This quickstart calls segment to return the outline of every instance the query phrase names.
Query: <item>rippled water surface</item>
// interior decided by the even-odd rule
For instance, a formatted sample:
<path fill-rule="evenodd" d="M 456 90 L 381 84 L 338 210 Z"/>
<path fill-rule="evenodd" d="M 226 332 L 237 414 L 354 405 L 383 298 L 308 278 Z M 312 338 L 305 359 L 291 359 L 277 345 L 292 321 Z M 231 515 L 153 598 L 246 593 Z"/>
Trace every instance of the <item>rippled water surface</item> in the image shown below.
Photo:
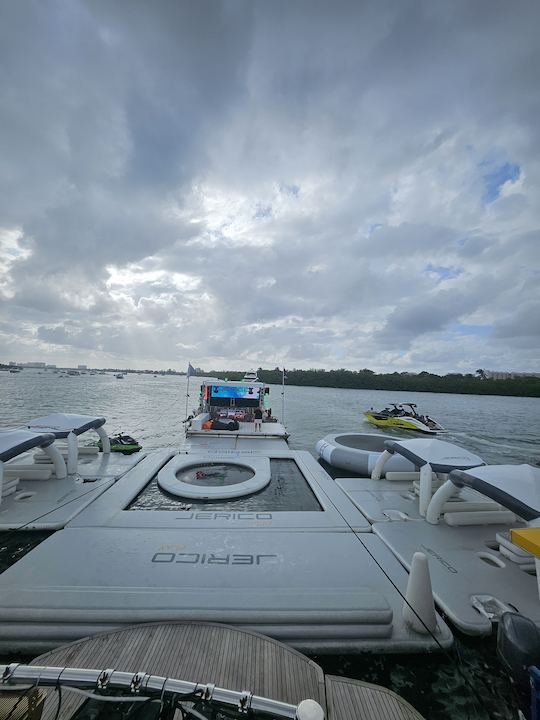
<path fill-rule="evenodd" d="M 489 463 L 540 463 L 540 399 L 485 396 L 333 389 L 305 387 L 286 387 L 285 422 L 291 434 L 291 447 L 313 452 L 316 441 L 328 433 L 354 431 L 377 432 L 362 420 L 362 410 L 372 407 L 379 409 L 391 402 L 417 402 L 421 413 L 426 413 L 438 420 L 448 431 L 444 439 L 461 445 L 480 455 Z M 113 374 L 99 375 L 63 376 L 51 372 L 26 369 L 18 375 L 0 371 L 0 426 L 19 425 L 31 418 L 57 411 L 105 415 L 109 434 L 124 432 L 132 435 L 147 449 L 168 445 L 183 446 L 183 420 L 186 416 L 186 377 L 126 374 L 123 380 L 116 379 Z M 383 684 L 402 694 L 428 718 L 517 718 L 516 696 L 496 658 L 495 643 L 458 637 L 452 651 L 439 656 L 385 656 L 318 658 L 325 670 Z M 271 399 L 274 414 L 281 416 L 281 387 L 273 385 Z M 192 378 L 188 405 L 189 412 L 198 404 L 198 381 Z"/>
<path fill-rule="evenodd" d="M 378 432 L 363 421 L 362 411 L 371 407 L 382 408 L 390 402 L 418 402 L 420 413 L 426 413 L 438 420 L 448 431 L 444 439 L 461 445 L 481 455 L 489 463 L 511 463 L 526 462 L 534 464 L 540 462 L 540 399 L 487 396 L 335 389 L 291 386 L 285 388 L 285 422 L 291 434 L 290 444 L 293 448 L 313 451 L 316 440 L 331 432 L 361 431 Z M 186 377 L 126 374 L 123 380 L 116 379 L 113 374 L 99 375 L 63 376 L 51 372 L 26 369 L 18 374 L 0 372 L 0 426 L 17 425 L 30 418 L 57 411 L 86 413 L 106 416 L 109 435 L 121 431 L 132 435 L 146 448 L 183 444 L 183 420 L 186 416 Z M 271 386 L 271 401 L 274 415 L 281 416 L 281 386 Z M 198 403 L 198 381 L 191 378 L 190 397 L 187 405 L 189 413 Z"/>

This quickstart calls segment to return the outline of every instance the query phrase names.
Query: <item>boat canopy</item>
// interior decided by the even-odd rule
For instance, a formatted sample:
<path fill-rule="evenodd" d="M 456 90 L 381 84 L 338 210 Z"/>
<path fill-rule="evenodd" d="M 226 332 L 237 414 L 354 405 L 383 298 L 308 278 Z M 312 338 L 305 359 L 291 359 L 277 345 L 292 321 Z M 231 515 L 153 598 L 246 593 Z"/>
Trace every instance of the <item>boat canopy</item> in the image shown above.
<path fill-rule="evenodd" d="M 103 417 L 65 413 L 55 413 L 45 416 L 33 419 L 27 423 L 27 427 L 31 430 L 53 433 L 56 438 L 67 438 L 71 431 L 78 436 L 89 430 L 96 429 L 105 424 L 106 419 Z"/>
<path fill-rule="evenodd" d="M 55 438 L 67 438 L 68 445 L 67 468 L 69 474 L 74 474 L 77 470 L 78 450 L 76 437 L 90 430 L 95 430 L 101 440 L 103 453 L 110 453 L 110 442 L 107 434 L 102 426 L 106 423 L 105 417 L 63 413 L 54 413 L 49 415 L 36 418 L 28 422 L 27 427 L 31 430 L 48 432 L 53 434 Z"/>
<path fill-rule="evenodd" d="M 50 432 L 35 432 L 20 428 L 12 429 L 0 430 L 0 463 L 16 457 L 27 451 L 37 447 L 45 448 L 51 446 L 56 437 Z"/>
<path fill-rule="evenodd" d="M 492 499 L 526 520 L 530 521 L 540 517 L 540 469 L 526 464 L 519 465 L 498 465 L 479 467 L 465 472 L 456 470 L 450 473 L 449 480 L 457 487 L 469 487 Z"/>
<path fill-rule="evenodd" d="M 57 477 L 62 478 L 66 477 L 67 472 L 65 463 L 60 453 L 54 445 L 55 437 L 52 433 L 35 432 L 22 428 L 0 430 L 0 502 L 2 501 L 4 486 L 4 462 L 12 459 L 31 449 L 38 447 L 42 448 L 54 464 Z"/>
<path fill-rule="evenodd" d="M 385 446 L 388 453 L 392 454 L 397 453 L 408 459 L 417 467 L 422 467 L 429 464 L 434 473 L 448 473 L 453 470 L 458 469 L 463 470 L 485 464 L 482 458 L 456 445 L 436 439 L 418 438 L 404 441 L 390 440 L 385 441 Z"/>

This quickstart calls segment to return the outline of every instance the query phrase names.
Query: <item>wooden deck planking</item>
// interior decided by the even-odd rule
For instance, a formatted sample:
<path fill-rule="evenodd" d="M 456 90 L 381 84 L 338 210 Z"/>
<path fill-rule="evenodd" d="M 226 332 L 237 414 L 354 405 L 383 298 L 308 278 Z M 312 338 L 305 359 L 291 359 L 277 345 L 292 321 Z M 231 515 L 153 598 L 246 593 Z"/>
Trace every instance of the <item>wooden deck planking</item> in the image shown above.
<path fill-rule="evenodd" d="M 236 690 L 250 690 L 256 694 L 294 704 L 306 698 L 314 698 L 325 708 L 327 720 L 422 720 L 422 716 L 404 700 L 390 690 L 364 682 L 335 676 L 325 676 L 318 665 L 296 651 L 274 640 L 249 631 L 211 623 L 156 623 L 135 626 L 86 638 L 40 656 L 32 661 L 33 665 L 89 667 L 101 669 L 110 668 L 132 672 L 139 671 L 202 683 L 210 683 Z M 66 690 L 63 694 L 61 718 L 69 717 L 84 700 Z M 57 708 L 58 696 L 54 690 L 49 690 L 43 714 L 43 720 L 54 720 Z"/>
<path fill-rule="evenodd" d="M 327 716 L 328 720 L 423 720 L 422 716 L 405 700 L 388 689 L 357 680 L 334 676 L 326 676 Z"/>
<path fill-rule="evenodd" d="M 236 690 L 249 690 L 257 694 L 285 702 L 295 704 L 306 698 L 314 698 L 325 708 L 325 693 L 324 676 L 320 667 L 296 651 L 278 642 L 252 632 L 217 624 L 173 623 L 156 623 L 135 626 L 86 638 L 40 656 L 32 661 L 33 665 L 89 667 L 102 669 L 110 667 L 129 672 L 143 671 L 148 673 L 203 683 L 210 683 Z M 63 694 L 61 718 L 68 716 L 83 702 L 80 697 L 66 690 Z M 55 717 L 58 699 L 55 690 L 49 690 L 42 720 L 51 720 Z"/>

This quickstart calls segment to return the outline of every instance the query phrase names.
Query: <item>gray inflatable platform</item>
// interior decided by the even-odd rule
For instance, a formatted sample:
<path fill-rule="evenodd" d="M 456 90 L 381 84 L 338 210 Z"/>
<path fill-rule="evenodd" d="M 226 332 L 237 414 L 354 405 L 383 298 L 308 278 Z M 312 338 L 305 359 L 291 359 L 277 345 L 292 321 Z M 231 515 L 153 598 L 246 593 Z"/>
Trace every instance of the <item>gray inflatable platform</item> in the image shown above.
<path fill-rule="evenodd" d="M 47 539 L 0 576 L 0 652 L 38 652 L 82 636 L 136 622 L 175 620 L 219 621 L 250 627 L 309 652 L 424 652 L 451 645 L 452 635 L 440 618 L 436 638 L 412 631 L 402 618 L 402 604 L 408 578 L 406 571 L 382 541 L 371 533 L 369 523 L 309 453 L 288 451 L 279 457 L 294 462 L 317 500 L 319 510 L 283 510 L 223 511 L 178 509 L 166 510 L 129 510 L 131 501 L 151 484 L 174 453 L 170 449 L 152 453 L 86 508 L 67 527 Z"/>
<path fill-rule="evenodd" d="M 23 528 L 27 530 L 56 530 L 62 528 L 88 506 L 119 479 L 145 458 L 145 452 L 129 456 L 125 456 L 119 453 L 103 454 L 88 457 L 80 456 L 78 466 L 78 473 L 64 478 L 52 477 L 48 479 L 21 479 L 17 486 L 17 492 L 3 499 L 0 505 L 0 530 L 10 530 Z M 17 461 L 4 466 L 16 475 Z M 21 465 L 28 469 L 29 465 L 24 463 L 24 456 L 20 456 Z"/>
<path fill-rule="evenodd" d="M 83 636 L 132 623 L 173 620 L 216 621 L 250 627 L 310 652 L 363 651 L 405 652 L 424 651 L 451 644 L 450 631 L 440 618 L 437 640 L 411 631 L 402 620 L 402 598 L 371 556 L 373 552 L 404 591 L 408 575 L 381 541 L 372 535 L 336 532 L 259 529 L 239 531 L 171 530 L 131 528 L 69 528 L 56 533 L 0 576 L 0 652 L 37 652 Z"/>
<path fill-rule="evenodd" d="M 423 521 L 421 527 L 418 522 L 386 522 L 373 524 L 374 533 L 383 540 L 405 567 L 410 568 L 412 557 L 415 552 L 423 552 L 428 556 L 433 592 L 438 607 L 463 632 L 470 635 L 489 635 L 493 629 L 493 623 L 504 610 L 518 612 L 540 623 L 540 608 L 536 578 L 522 570 L 493 547 L 497 534 L 506 532 L 509 526 L 471 526 L 456 528 L 443 525 L 432 525 Z"/>
<path fill-rule="evenodd" d="M 373 480 L 361 478 L 343 478 L 336 479 L 336 483 L 347 495 L 354 504 L 371 523 L 390 521 L 424 520 L 419 511 L 419 497 L 414 491 L 411 482 L 390 482 L 383 480 Z M 450 498 L 443 508 L 443 512 L 463 511 L 465 502 L 468 510 L 500 510 L 501 506 L 497 503 L 468 488 L 464 488 L 458 496 Z"/>

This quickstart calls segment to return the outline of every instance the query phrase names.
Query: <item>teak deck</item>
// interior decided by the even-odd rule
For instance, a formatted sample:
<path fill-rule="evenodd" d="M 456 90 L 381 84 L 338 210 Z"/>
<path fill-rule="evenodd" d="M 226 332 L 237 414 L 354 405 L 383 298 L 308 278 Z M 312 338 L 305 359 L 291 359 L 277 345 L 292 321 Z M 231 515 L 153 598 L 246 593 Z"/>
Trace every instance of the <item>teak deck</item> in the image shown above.
<path fill-rule="evenodd" d="M 143 671 L 147 673 L 196 682 L 209 683 L 237 690 L 249 690 L 256 694 L 293 704 L 307 698 L 315 699 L 321 704 L 330 720 L 422 720 L 421 716 L 406 702 L 387 689 L 350 679 L 332 676 L 325 677 L 321 668 L 307 657 L 277 641 L 249 631 L 211 623 L 156 623 L 129 627 L 118 631 L 101 634 L 75 642 L 42 655 L 32 661 L 32 665 L 66 666 L 88 668 L 111 668 L 131 672 Z M 84 700 L 68 691 L 63 694 L 61 718 L 69 717 Z M 53 720 L 57 710 L 58 697 L 54 690 L 49 689 L 42 720 Z"/>

